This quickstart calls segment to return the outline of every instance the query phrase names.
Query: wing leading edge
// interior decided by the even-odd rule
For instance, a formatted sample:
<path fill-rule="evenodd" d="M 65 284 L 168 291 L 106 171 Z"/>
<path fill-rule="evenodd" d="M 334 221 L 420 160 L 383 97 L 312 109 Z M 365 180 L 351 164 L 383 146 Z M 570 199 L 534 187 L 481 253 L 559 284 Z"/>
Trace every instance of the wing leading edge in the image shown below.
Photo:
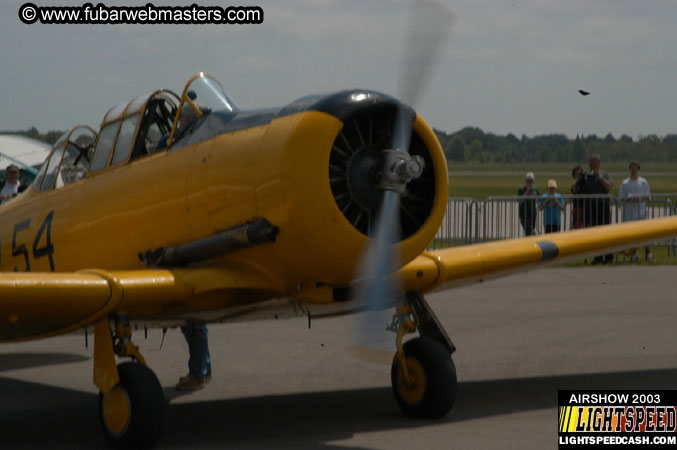
<path fill-rule="evenodd" d="M 677 236 L 677 216 L 661 219 L 632 222 L 619 225 L 602 226 L 562 233 L 555 233 L 516 239 L 504 240 L 427 252 L 406 265 L 400 272 L 405 290 L 427 291 L 447 289 L 458 285 L 474 283 L 543 265 L 559 264 L 588 256 L 622 250 L 634 246 Z"/>
<path fill-rule="evenodd" d="M 95 322 L 111 313 L 127 314 L 133 317 L 161 315 L 176 317 L 200 309 L 216 309 L 237 302 L 244 292 L 253 293 L 274 291 L 275 287 L 270 277 L 250 267 L 242 266 L 193 268 L 170 270 L 146 270 L 114 271 L 92 270 L 70 273 L 0 273 L 0 342 L 40 338 L 69 332 Z"/>

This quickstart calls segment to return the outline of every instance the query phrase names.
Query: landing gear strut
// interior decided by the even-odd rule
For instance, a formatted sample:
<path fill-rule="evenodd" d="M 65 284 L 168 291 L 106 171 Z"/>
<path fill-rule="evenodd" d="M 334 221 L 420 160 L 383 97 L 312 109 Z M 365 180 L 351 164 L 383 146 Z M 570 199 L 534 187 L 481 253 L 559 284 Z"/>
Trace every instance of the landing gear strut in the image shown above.
<path fill-rule="evenodd" d="M 115 336 L 111 334 L 108 318 L 102 319 L 95 327 L 95 352 L 94 375 L 95 383 L 100 390 L 99 399 L 99 417 L 106 441 L 114 448 L 151 448 L 159 441 L 164 426 L 165 416 L 165 401 L 162 388 L 156 376 L 151 369 L 146 366 L 145 361 L 135 345 L 131 341 L 131 328 L 125 316 L 116 317 Z M 114 355 L 132 357 L 132 362 L 126 362 L 116 365 Z"/>
<path fill-rule="evenodd" d="M 455 348 L 422 295 L 417 292 L 407 293 L 407 300 L 397 305 L 397 312 L 389 329 L 397 332 L 397 352 L 393 360 L 391 371 L 391 379 L 394 396 L 403 413 L 409 416 L 425 418 L 437 418 L 446 415 L 455 403 L 457 388 L 457 377 L 451 354 Z M 402 344 L 403 336 L 418 329 L 421 336 Z"/>

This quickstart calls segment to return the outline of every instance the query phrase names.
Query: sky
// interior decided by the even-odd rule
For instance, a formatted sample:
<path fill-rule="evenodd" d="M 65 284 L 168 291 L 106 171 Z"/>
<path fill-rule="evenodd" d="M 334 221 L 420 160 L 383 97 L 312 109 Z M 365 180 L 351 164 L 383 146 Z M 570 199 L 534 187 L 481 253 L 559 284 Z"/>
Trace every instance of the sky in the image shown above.
<path fill-rule="evenodd" d="M 40 131 L 68 129 L 80 123 L 98 129 L 105 112 L 115 105 L 162 87 L 180 93 L 189 77 L 201 70 L 216 77 L 243 110 L 283 105 L 305 95 L 354 88 L 374 89 L 412 102 L 420 114 L 435 128 L 451 133 L 467 126 L 479 127 L 486 132 L 532 136 L 542 134 L 638 136 L 677 134 L 677 0 L 440 0 L 453 14 L 453 19 L 433 12 L 434 19 L 414 19 L 422 7 L 403 0 L 249 0 L 245 2 L 153 0 L 156 5 L 257 5 L 264 9 L 264 23 L 251 25 L 71 25 L 23 24 L 17 12 L 24 1 L 4 0 L 0 4 L 0 130 L 26 129 L 35 125 Z M 410 99 L 402 88 L 403 74 L 417 62 L 408 49 L 414 48 L 409 31 L 413 22 L 418 35 L 448 27 L 450 34 L 433 58 L 435 65 L 416 96 Z M 79 6 L 84 2 L 55 0 L 47 2 L 33 1 L 36 5 Z M 142 5 L 148 2 L 108 1 L 106 5 Z M 589 97 L 578 94 L 579 88 L 590 92 Z"/>

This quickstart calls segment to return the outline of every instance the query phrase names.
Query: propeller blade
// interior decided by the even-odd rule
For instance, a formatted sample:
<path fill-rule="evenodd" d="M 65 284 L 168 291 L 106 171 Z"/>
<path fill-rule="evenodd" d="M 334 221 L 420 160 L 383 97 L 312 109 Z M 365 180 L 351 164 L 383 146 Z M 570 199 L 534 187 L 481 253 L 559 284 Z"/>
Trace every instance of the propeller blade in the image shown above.
<path fill-rule="evenodd" d="M 398 282 L 391 273 L 399 267 L 399 259 L 396 244 L 399 239 L 399 208 L 400 194 L 394 191 L 385 190 L 381 207 L 377 220 L 376 231 L 372 241 L 366 247 L 358 272 L 359 277 L 354 282 L 357 298 L 367 311 L 355 321 L 357 341 L 357 349 L 361 348 L 391 350 L 394 346 L 394 340 L 384 332 L 392 319 L 390 310 L 401 295 L 401 288 Z"/>
<path fill-rule="evenodd" d="M 433 71 L 443 45 L 450 35 L 455 15 L 445 6 L 435 1 L 427 0 L 418 0 L 412 3 L 412 13 L 404 46 L 401 77 L 399 78 L 398 97 L 404 103 L 415 109 L 426 88 L 430 83 Z M 407 152 L 411 134 L 411 125 L 416 118 L 403 108 L 399 108 L 393 132 L 393 148 Z"/>
<path fill-rule="evenodd" d="M 408 182 L 421 175 L 424 165 L 421 156 L 410 157 L 409 150 L 415 113 L 411 107 L 401 105 L 396 111 L 392 134 L 392 148 L 384 150 L 382 174 L 378 186 L 383 192 L 382 204 L 376 222 L 376 230 L 362 257 L 353 285 L 359 302 L 368 310 L 358 322 L 358 344 L 370 348 L 394 348 L 394 341 L 391 334 L 387 340 L 385 330 L 392 320 L 392 312 L 386 312 L 404 296 L 398 280 L 391 274 L 401 266 L 401 259 L 397 252 L 397 244 L 400 238 L 400 201 Z M 448 8 L 434 1 L 420 0 L 415 2 L 403 55 L 403 74 L 399 81 L 398 96 L 405 104 L 413 107 L 430 81 L 434 65 L 444 42 L 450 33 L 454 16 Z"/>
<path fill-rule="evenodd" d="M 417 102 L 423 94 L 423 90 L 429 85 L 435 64 L 439 57 L 440 52 L 451 31 L 455 17 L 451 10 L 436 1 L 426 0 L 413 1 L 411 18 L 403 51 L 403 72 L 399 80 L 398 93 L 399 99 L 413 107 L 417 106 Z"/>
<path fill-rule="evenodd" d="M 358 293 L 361 299 L 365 299 L 368 309 L 382 309 L 392 306 L 391 296 L 392 292 L 392 284 L 386 276 L 396 269 L 399 261 L 396 244 L 399 239 L 399 212 L 400 194 L 394 191 L 384 191 L 381 209 L 376 224 L 376 233 L 365 254 L 360 272 L 361 276 Z"/>
<path fill-rule="evenodd" d="M 411 109 L 400 105 L 397 110 L 394 124 L 392 140 L 392 148 L 395 150 L 402 151 L 408 154 L 412 130 L 412 125 L 415 119 L 415 112 Z"/>

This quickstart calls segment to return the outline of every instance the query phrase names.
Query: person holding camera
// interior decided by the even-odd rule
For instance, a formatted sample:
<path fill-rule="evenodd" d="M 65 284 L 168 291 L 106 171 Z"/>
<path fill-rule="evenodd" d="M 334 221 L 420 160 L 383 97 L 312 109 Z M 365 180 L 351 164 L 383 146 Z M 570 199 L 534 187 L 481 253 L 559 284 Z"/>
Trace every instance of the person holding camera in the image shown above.
<path fill-rule="evenodd" d="M 540 194 L 538 190 L 534 185 L 535 178 L 533 172 L 527 172 L 525 179 L 525 186 L 523 186 L 518 189 L 518 196 L 523 196 L 527 198 L 521 200 L 520 198 L 518 210 L 520 222 L 524 230 L 525 236 L 529 236 L 534 234 L 537 213 L 536 204 L 536 199 Z"/>
<path fill-rule="evenodd" d="M 548 193 L 544 194 L 540 199 L 538 209 L 544 212 L 543 216 L 545 233 L 559 232 L 561 227 L 561 212 L 564 212 L 565 208 L 565 204 L 563 199 L 560 194 L 556 192 L 557 186 L 556 180 L 550 179 L 547 183 Z"/>
<path fill-rule="evenodd" d="M 593 154 L 589 159 L 590 172 L 579 175 L 576 185 L 577 194 L 587 194 L 594 197 L 584 201 L 584 213 L 586 220 L 588 226 L 595 226 L 611 224 L 611 216 L 610 201 L 608 194 L 613 186 L 613 180 L 608 172 L 600 170 L 601 161 L 599 155 Z M 595 257 L 592 263 L 593 265 L 601 263 L 608 264 L 613 262 L 613 253 Z"/>
<path fill-rule="evenodd" d="M 576 165 L 572 170 L 572 177 L 574 181 L 570 189 L 572 194 L 576 195 L 572 202 L 571 215 L 571 229 L 578 229 L 586 227 L 587 225 L 585 221 L 585 209 L 584 200 L 577 196 L 579 186 L 578 183 L 579 178 L 584 171 L 580 165 Z"/>

